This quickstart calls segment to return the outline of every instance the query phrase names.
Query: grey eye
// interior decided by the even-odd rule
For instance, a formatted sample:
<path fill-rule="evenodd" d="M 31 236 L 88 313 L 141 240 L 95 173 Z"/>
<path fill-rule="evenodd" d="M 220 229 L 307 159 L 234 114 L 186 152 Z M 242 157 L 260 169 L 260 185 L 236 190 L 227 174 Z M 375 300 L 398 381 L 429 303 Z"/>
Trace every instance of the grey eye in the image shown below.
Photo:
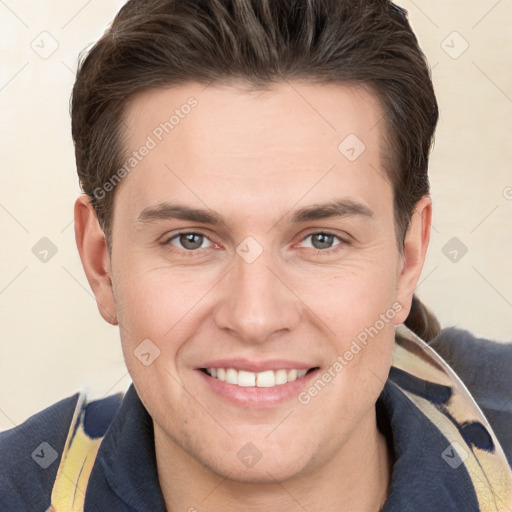
<path fill-rule="evenodd" d="M 337 238 L 339 241 L 339 237 L 331 234 L 325 233 L 315 233 L 306 237 L 304 240 L 305 241 L 310 239 L 311 241 L 309 247 L 317 249 L 329 249 L 338 244 L 334 243 Z"/>
<path fill-rule="evenodd" d="M 177 240 L 182 248 L 189 250 L 194 250 L 200 248 L 205 240 L 207 240 L 205 236 L 201 234 L 197 233 L 183 233 L 178 235 L 170 241 L 171 243 Z"/>

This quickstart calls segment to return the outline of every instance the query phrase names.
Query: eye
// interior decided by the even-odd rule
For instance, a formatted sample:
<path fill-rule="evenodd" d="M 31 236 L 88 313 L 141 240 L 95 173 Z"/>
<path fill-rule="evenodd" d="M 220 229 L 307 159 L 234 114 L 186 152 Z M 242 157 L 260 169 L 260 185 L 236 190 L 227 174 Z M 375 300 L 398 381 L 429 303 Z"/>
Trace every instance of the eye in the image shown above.
<path fill-rule="evenodd" d="M 207 236 L 199 232 L 179 232 L 161 242 L 164 245 L 169 245 L 179 252 L 191 255 L 200 253 L 209 248 L 216 246 Z M 337 251 L 339 246 L 348 244 L 348 242 L 337 235 L 324 231 L 312 233 L 303 238 L 301 242 L 305 248 L 316 249 L 318 254 L 326 254 Z"/>
<path fill-rule="evenodd" d="M 184 249 L 188 251 L 195 251 L 198 249 L 203 249 L 209 247 L 213 245 L 211 241 L 204 235 L 200 233 L 192 232 L 182 232 L 174 235 L 163 243 L 172 245 L 181 249 Z M 203 247 L 202 247 L 204 242 L 209 244 Z"/>
<path fill-rule="evenodd" d="M 330 252 L 329 250 L 334 248 L 344 242 L 340 237 L 331 233 L 325 232 L 319 232 L 315 233 L 312 233 L 308 235 L 303 239 L 303 243 L 310 239 L 309 244 L 304 245 L 307 247 L 319 250 L 319 252 Z M 338 243 L 334 243 L 337 238 Z"/>

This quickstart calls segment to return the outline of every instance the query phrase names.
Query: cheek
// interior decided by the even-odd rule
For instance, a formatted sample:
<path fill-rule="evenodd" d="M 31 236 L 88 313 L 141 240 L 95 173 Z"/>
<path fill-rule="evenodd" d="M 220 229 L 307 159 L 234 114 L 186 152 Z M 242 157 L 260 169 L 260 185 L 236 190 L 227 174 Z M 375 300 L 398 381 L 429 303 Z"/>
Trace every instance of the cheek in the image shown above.
<path fill-rule="evenodd" d="M 307 280 L 301 293 L 307 300 L 307 305 L 322 322 L 316 321 L 317 325 L 321 324 L 335 354 L 332 358 L 331 364 L 338 363 L 331 373 L 335 374 L 333 390 L 338 389 L 333 395 L 333 401 L 338 393 L 345 396 L 344 404 L 368 403 L 379 394 L 386 379 L 391 364 L 396 322 L 402 307 L 396 300 L 396 286 L 397 282 L 393 258 L 383 256 L 378 260 L 360 262 L 340 271 L 316 275 L 316 280 Z"/>
<path fill-rule="evenodd" d="M 387 316 L 396 316 L 396 312 L 393 308 L 396 298 L 396 289 L 397 281 L 394 263 L 389 256 L 382 255 L 379 259 L 346 263 L 342 268 L 322 269 L 300 279 L 296 279 L 298 295 L 304 299 L 304 303 L 322 320 L 332 336 L 341 339 L 354 337 L 366 328 L 372 326 L 380 317 L 391 309 Z"/>
<path fill-rule="evenodd" d="M 193 318 L 196 310 L 193 308 L 204 294 L 200 287 L 196 286 L 193 279 L 181 279 L 170 269 L 141 269 L 134 266 L 123 275 L 117 274 L 116 305 L 121 333 L 122 349 L 126 366 L 144 404 L 151 413 L 162 422 L 172 422 L 176 431 L 184 427 L 177 421 L 165 417 L 169 414 L 172 418 L 178 418 L 179 414 L 171 414 L 173 404 L 182 404 L 190 400 L 182 384 L 183 373 L 177 366 L 180 351 L 193 334 L 194 330 Z"/>
<path fill-rule="evenodd" d="M 123 275 L 116 276 L 116 305 L 120 321 L 129 329 L 134 330 L 145 336 L 159 338 L 170 335 L 170 331 L 186 325 L 188 318 L 194 315 L 195 308 L 206 295 L 210 288 L 208 279 L 197 279 L 192 271 L 185 274 L 175 271 L 171 268 L 157 268 L 149 270 L 138 270 L 135 266 Z"/>
<path fill-rule="evenodd" d="M 150 389 L 174 386 L 170 373 L 179 379 L 177 364 L 180 350 L 193 335 L 201 310 L 198 306 L 209 288 L 204 289 L 191 278 L 181 279 L 169 270 L 136 271 L 132 269 L 129 273 L 117 276 L 116 305 L 125 363 L 133 381 L 138 383 L 141 387 Z"/>

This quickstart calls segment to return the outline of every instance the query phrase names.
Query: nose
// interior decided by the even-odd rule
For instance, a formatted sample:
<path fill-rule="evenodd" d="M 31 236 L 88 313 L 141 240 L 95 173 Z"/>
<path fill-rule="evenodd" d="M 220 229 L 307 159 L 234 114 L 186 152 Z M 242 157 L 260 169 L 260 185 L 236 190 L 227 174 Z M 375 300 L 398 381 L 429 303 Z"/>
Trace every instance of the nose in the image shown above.
<path fill-rule="evenodd" d="M 282 334 L 293 330 L 299 322 L 301 314 L 301 303 L 293 290 L 293 286 L 287 274 L 268 250 L 263 252 L 254 262 L 248 262 L 235 253 L 232 269 L 223 281 L 221 295 L 216 306 L 214 316 L 216 326 L 229 332 L 246 343 L 261 344 L 278 333 Z"/>

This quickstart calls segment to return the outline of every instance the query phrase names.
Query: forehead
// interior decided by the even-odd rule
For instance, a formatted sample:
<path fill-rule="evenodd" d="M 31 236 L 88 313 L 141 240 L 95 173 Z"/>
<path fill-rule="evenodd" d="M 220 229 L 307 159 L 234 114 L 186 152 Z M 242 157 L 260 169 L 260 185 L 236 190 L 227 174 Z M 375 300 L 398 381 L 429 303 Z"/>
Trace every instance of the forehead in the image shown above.
<path fill-rule="evenodd" d="M 139 154 L 132 170 L 124 181 L 131 182 L 130 201 L 141 209 L 166 191 L 187 189 L 197 196 L 217 190 L 221 193 L 228 187 L 246 194 L 248 202 L 267 193 L 269 187 L 293 194 L 303 193 L 331 169 L 336 169 L 316 187 L 320 195 L 341 180 L 352 184 L 358 181 L 360 186 L 383 186 L 382 156 L 385 150 L 383 112 L 377 97 L 367 89 L 339 84 L 314 84 L 296 81 L 274 84 L 270 90 L 246 90 L 233 84 L 206 86 L 194 83 L 143 92 L 132 98 L 127 106 L 125 118 L 125 147 L 127 160 L 134 152 Z"/>
<path fill-rule="evenodd" d="M 240 139 L 244 139 L 244 152 L 251 148 L 258 148 L 258 144 L 272 140 L 298 146 L 315 138 L 327 136 L 326 143 L 335 143 L 351 132 L 370 143 L 380 135 L 383 112 L 377 97 L 367 88 L 338 84 L 314 84 L 301 81 L 276 83 L 263 90 L 248 90 L 236 82 L 206 86 L 194 82 L 174 87 L 144 91 L 131 98 L 126 107 L 125 125 L 128 129 L 128 143 L 136 143 L 139 136 L 152 133 L 157 140 L 169 134 L 162 125 L 171 124 L 172 138 L 178 142 L 181 136 L 187 137 L 193 132 L 196 137 L 196 150 L 210 143 L 222 143 L 222 147 L 236 149 Z"/>

